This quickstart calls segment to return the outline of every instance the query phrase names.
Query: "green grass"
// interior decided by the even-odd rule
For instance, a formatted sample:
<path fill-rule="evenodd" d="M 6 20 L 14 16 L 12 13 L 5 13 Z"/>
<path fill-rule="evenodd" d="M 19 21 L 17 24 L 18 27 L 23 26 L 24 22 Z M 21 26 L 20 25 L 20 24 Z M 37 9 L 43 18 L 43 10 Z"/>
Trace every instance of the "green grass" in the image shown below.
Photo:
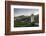
<path fill-rule="evenodd" d="M 32 23 L 28 22 L 14 22 L 14 27 L 32 27 L 37 26 L 33 23 L 35 22 Z"/>

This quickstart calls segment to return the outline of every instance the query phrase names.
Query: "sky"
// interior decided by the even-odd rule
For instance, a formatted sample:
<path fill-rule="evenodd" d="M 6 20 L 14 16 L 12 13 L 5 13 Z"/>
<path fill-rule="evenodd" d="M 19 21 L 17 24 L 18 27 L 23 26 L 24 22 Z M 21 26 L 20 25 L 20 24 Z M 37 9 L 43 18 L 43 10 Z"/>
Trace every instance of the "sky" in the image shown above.
<path fill-rule="evenodd" d="M 39 11 L 38 9 L 32 9 L 20 8 L 14 8 L 14 15 L 15 17 L 23 15 L 25 16 L 29 16 L 33 13 L 35 15 L 36 15 L 40 12 Z"/>

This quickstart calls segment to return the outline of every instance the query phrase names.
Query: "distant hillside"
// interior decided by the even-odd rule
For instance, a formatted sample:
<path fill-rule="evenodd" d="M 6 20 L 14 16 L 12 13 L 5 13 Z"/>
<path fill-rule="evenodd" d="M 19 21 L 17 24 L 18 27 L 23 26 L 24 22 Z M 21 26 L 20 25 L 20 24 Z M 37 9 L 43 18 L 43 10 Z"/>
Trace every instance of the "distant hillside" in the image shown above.
<path fill-rule="evenodd" d="M 15 19 L 18 18 L 28 18 L 32 16 L 26 16 L 22 15 L 20 16 L 14 17 Z"/>
<path fill-rule="evenodd" d="M 13 18 L 17 20 L 15 21 L 31 21 L 31 17 L 33 16 L 28 16 L 20 15 L 22 16 L 15 17 Z M 34 17 L 34 21 L 37 23 L 39 23 L 39 14 L 35 15 L 33 15 Z"/>

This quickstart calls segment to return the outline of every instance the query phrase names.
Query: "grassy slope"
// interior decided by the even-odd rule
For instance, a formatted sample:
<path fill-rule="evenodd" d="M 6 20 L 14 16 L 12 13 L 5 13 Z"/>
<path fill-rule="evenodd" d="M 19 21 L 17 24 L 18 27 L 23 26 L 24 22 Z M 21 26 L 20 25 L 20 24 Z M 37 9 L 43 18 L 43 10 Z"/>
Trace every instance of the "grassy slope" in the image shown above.
<path fill-rule="evenodd" d="M 34 24 L 34 21 L 33 23 L 25 22 L 15 22 L 14 20 L 14 27 L 31 27 L 38 26 Z M 31 16 L 19 16 L 16 18 L 20 17 L 20 18 L 24 17 L 27 18 L 31 18 Z M 14 18 L 15 18 L 15 17 L 14 16 Z"/>
<path fill-rule="evenodd" d="M 15 22 L 14 25 L 14 27 L 32 27 L 36 26 L 34 23 L 33 21 L 33 23 L 25 22 Z"/>

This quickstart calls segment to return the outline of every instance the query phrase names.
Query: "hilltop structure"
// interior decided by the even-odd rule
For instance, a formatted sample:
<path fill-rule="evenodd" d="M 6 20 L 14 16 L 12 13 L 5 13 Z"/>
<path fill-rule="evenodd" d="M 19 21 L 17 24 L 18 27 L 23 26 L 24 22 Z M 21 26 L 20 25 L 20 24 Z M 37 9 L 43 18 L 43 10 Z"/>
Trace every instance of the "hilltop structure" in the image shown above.
<path fill-rule="evenodd" d="M 34 22 L 34 14 L 32 14 L 31 17 L 31 22 Z"/>

